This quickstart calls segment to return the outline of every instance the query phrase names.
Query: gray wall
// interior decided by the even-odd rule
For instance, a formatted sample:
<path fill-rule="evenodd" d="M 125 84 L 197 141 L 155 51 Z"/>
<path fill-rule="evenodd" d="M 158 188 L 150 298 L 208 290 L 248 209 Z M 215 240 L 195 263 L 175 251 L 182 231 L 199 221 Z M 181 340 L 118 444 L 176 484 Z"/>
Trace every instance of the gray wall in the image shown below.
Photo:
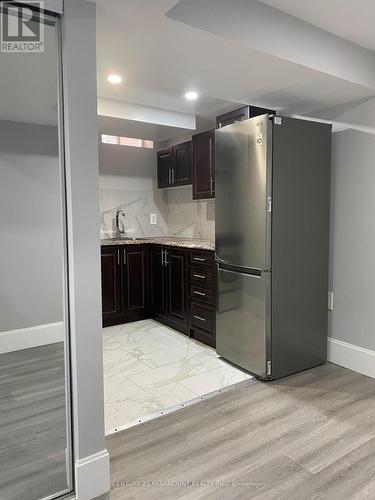
<path fill-rule="evenodd" d="M 118 145 L 103 144 L 99 136 L 99 168 L 100 176 L 104 178 L 104 182 L 109 176 L 112 180 L 112 186 L 118 181 L 120 185 L 124 176 L 126 179 L 126 187 L 129 189 L 153 189 L 156 178 L 156 151 L 153 149 L 130 147 Z"/>
<path fill-rule="evenodd" d="M 334 293 L 334 310 L 329 313 L 330 325 L 329 334 L 332 338 L 375 351 L 374 315 L 375 247 L 375 135 L 355 130 L 347 130 L 333 134 L 333 149 L 331 209 L 331 281 L 330 288 Z"/>
<path fill-rule="evenodd" d="M 60 184 L 58 154 L 58 132 L 56 127 L 44 126 L 5 121 L 0 121 L 0 305 L 0 331 L 10 330 L 57 322 L 63 320 L 62 273 L 62 240 Z"/>

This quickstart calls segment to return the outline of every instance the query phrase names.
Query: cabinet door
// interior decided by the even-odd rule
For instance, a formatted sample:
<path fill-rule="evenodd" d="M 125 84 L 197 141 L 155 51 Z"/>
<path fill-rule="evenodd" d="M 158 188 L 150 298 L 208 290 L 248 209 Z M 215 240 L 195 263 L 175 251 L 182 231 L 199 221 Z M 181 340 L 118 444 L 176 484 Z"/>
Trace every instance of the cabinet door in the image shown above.
<path fill-rule="evenodd" d="M 168 300 L 167 304 L 168 310 L 168 316 L 170 319 L 183 325 L 188 325 L 188 308 L 187 297 L 188 293 L 187 280 L 187 254 L 185 250 L 179 249 L 174 249 L 169 247 L 167 250 L 166 264 L 167 274 L 167 296 Z"/>
<path fill-rule="evenodd" d="M 101 250 L 101 263 L 102 295 L 102 307 L 103 323 L 105 327 L 107 321 L 122 315 L 123 311 L 122 302 L 122 289 L 121 270 L 120 247 L 108 247 L 104 246 Z"/>
<path fill-rule="evenodd" d="M 175 186 L 191 184 L 191 141 L 190 141 L 174 146 L 174 165 L 172 178 L 172 182 Z"/>
<path fill-rule="evenodd" d="M 152 313 L 166 316 L 167 312 L 166 303 L 166 275 L 163 256 L 163 251 L 166 250 L 162 247 L 151 246 L 150 254 L 151 271 L 151 303 Z"/>
<path fill-rule="evenodd" d="M 215 131 L 211 130 L 206 132 L 199 134 L 193 136 L 193 199 L 214 198 L 215 194 Z"/>
<path fill-rule="evenodd" d="M 174 155 L 173 148 L 169 148 L 162 151 L 157 152 L 157 164 L 158 186 L 159 188 L 163 188 L 168 187 L 172 185 L 172 175 L 174 163 Z"/>
<path fill-rule="evenodd" d="M 216 128 L 221 128 L 239 121 L 242 121 L 250 118 L 250 106 L 245 106 L 235 110 L 221 115 L 216 118 Z"/>
<path fill-rule="evenodd" d="M 148 247 L 144 245 L 131 245 L 121 248 L 121 257 L 123 265 L 123 281 L 124 285 L 123 302 L 124 314 L 128 316 L 143 314 L 147 313 L 149 309 L 149 256 Z"/>
<path fill-rule="evenodd" d="M 217 129 L 234 123 L 258 116 L 266 114 L 275 114 L 275 111 L 267 108 L 262 108 L 255 106 L 250 106 L 248 105 L 243 107 L 216 117 L 216 127 Z"/>

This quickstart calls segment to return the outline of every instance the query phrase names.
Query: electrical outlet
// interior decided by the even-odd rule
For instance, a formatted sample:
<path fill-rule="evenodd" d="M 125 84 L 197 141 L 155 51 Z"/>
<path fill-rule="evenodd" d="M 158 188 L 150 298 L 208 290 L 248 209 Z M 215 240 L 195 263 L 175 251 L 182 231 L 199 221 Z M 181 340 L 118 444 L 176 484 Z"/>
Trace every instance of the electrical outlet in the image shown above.
<path fill-rule="evenodd" d="M 333 292 L 329 292 L 328 295 L 328 309 L 329 311 L 333 311 L 334 305 L 334 296 Z"/>
<path fill-rule="evenodd" d="M 157 223 L 157 214 L 153 213 L 151 213 L 150 216 L 150 224 L 152 225 L 156 225 Z"/>

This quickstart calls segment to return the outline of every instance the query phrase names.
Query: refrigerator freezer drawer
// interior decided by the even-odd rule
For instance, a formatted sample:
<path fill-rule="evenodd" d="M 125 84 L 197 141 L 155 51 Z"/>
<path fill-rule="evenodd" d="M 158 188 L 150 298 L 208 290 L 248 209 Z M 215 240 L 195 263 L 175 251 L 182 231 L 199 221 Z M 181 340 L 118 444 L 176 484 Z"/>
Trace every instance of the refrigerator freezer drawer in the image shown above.
<path fill-rule="evenodd" d="M 216 350 L 219 355 L 236 365 L 258 376 L 265 378 L 267 359 L 266 355 L 267 338 L 269 326 L 268 316 L 271 273 L 262 273 L 261 275 L 247 274 L 219 268 L 218 277 L 218 302 L 216 332 L 217 339 Z"/>

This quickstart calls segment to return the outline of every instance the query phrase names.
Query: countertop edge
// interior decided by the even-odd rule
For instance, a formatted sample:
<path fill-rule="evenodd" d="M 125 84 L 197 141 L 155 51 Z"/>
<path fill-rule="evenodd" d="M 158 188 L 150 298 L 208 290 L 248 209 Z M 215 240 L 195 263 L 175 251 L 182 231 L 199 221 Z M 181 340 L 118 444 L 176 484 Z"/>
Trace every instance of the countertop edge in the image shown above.
<path fill-rule="evenodd" d="M 168 240 L 167 238 L 164 240 L 157 238 L 146 238 L 148 239 L 132 240 L 119 240 L 101 239 L 101 247 L 106 246 L 113 246 L 136 245 L 149 244 L 165 246 L 177 247 L 191 249 L 196 249 L 210 251 L 215 251 L 215 246 L 213 242 L 207 241 L 189 240 L 189 239 L 178 241 Z"/>

